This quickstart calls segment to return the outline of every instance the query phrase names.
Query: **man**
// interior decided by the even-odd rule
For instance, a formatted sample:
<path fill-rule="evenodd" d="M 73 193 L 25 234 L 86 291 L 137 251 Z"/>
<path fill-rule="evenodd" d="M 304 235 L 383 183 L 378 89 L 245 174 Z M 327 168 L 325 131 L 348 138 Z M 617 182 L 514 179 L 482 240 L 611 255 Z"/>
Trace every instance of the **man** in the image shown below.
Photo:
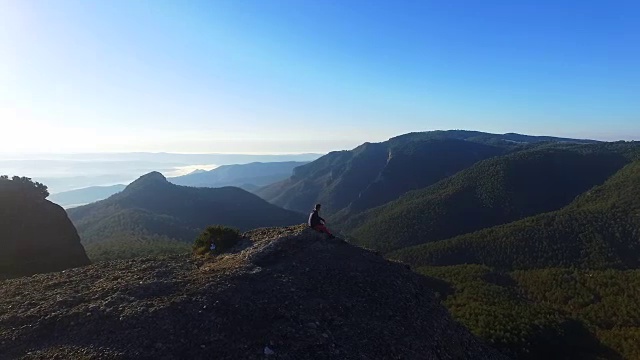
<path fill-rule="evenodd" d="M 310 227 L 317 231 L 328 234 L 331 239 L 335 237 L 329 230 L 325 225 L 325 221 L 321 216 L 320 218 L 319 212 L 321 208 L 321 204 L 316 204 L 314 209 L 309 217 L 308 224 Z"/>

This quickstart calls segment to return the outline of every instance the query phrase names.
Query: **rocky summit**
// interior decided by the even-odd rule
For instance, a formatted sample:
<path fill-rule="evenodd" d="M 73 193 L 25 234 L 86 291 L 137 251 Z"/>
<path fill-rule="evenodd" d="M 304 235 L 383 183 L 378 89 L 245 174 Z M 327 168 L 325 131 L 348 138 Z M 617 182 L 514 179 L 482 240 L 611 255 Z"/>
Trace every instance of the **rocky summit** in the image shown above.
<path fill-rule="evenodd" d="M 199 258 L 188 255 L 106 262 L 56 273 L 36 275 L 0 282 L 0 358 L 55 359 L 357 359 L 501 359 L 501 355 L 486 346 L 453 320 L 448 313 L 434 298 L 429 288 L 431 280 L 414 273 L 403 264 L 388 261 L 377 254 L 348 244 L 338 239 L 329 239 L 303 226 L 260 229 L 245 233 L 243 238 L 229 253 Z"/>
<path fill-rule="evenodd" d="M 0 279 L 46 272 L 59 271 L 73 267 L 88 265 L 90 262 L 81 243 L 77 232 L 63 208 L 43 198 L 38 198 L 27 194 L 4 192 L 0 188 Z"/>

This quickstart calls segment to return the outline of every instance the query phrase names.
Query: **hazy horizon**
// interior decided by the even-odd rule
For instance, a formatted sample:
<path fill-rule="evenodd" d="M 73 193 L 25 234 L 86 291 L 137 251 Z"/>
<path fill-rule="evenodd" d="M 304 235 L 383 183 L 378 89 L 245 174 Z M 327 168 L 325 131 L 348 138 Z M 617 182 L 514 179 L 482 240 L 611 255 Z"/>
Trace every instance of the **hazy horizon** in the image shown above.
<path fill-rule="evenodd" d="M 497 133 L 515 132 L 524 134 L 614 140 L 640 140 L 640 109 L 637 105 L 640 77 L 640 3 L 627 1 L 563 3 L 547 1 L 452 3 L 443 2 L 291 1 L 156 1 L 0 0 L 0 60 L 0 120 L 0 152 L 76 153 L 99 152 L 263 153 L 319 153 L 352 148 L 364 142 L 378 142 L 403 133 L 440 129 L 466 129 Z"/>
<path fill-rule="evenodd" d="M 148 153 L 120 153 L 116 154 L 102 153 L 92 154 L 66 154 L 62 155 L 46 154 L 42 156 L 4 157 L 0 155 L 0 175 L 13 175 L 29 177 L 48 186 L 51 193 L 55 193 L 95 186 L 104 186 L 120 184 L 127 184 L 141 176 L 153 171 L 158 171 L 169 177 L 184 175 L 198 169 L 211 170 L 223 165 L 242 164 L 257 162 L 297 161 L 312 161 L 323 154 L 258 155 L 238 154 L 194 154 Z"/>
<path fill-rule="evenodd" d="M 337 151 L 350 150 L 366 142 L 384 142 L 394 137 L 413 132 L 444 131 L 451 130 L 456 130 L 483 131 L 476 129 L 434 129 L 432 130 L 409 131 L 405 133 L 394 134 L 388 137 L 374 140 L 370 139 L 359 142 L 355 140 L 342 147 L 331 148 L 324 152 L 302 151 L 241 152 L 239 151 L 220 152 L 156 151 L 100 151 L 56 152 L 2 151 L 0 148 L 0 159 L 12 159 L 16 160 L 27 159 L 53 159 L 80 156 L 96 156 L 141 155 L 200 155 L 204 156 L 211 155 L 236 155 L 259 156 L 285 156 L 289 155 L 293 156 L 302 155 L 323 155 L 332 151 Z M 561 137 L 577 139 L 604 141 L 640 141 L 640 136 L 630 135 L 619 137 L 613 137 L 600 134 L 600 136 L 576 136 L 569 133 L 564 134 L 538 133 L 526 133 L 514 131 L 508 131 L 506 132 L 494 132 L 498 134 L 515 133 L 524 135 Z"/>
<path fill-rule="evenodd" d="M 212 152 L 208 153 L 200 152 L 159 152 L 145 151 L 127 152 L 105 151 L 103 152 L 0 152 L 0 158 L 8 159 L 12 156 L 16 156 L 22 159 L 55 159 L 79 156 L 97 157 L 106 156 L 147 155 L 175 155 L 198 156 L 221 155 L 259 156 L 289 156 L 310 155 L 322 155 L 326 153 L 312 152 L 285 152 L 279 153 L 275 152 L 263 153 L 258 153 L 248 152 L 244 153 L 240 152 Z"/>

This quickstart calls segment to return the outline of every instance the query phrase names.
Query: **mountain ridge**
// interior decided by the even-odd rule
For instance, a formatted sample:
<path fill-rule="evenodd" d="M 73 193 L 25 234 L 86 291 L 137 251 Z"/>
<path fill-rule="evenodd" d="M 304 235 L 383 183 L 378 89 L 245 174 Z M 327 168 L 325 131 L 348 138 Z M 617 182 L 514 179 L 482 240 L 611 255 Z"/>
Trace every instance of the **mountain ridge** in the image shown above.
<path fill-rule="evenodd" d="M 397 145 L 391 142 L 363 144 L 350 151 L 334 152 L 306 165 L 296 168 L 293 175 L 287 180 L 260 189 L 255 193 L 277 205 L 297 211 L 305 211 L 318 202 L 322 203 L 326 211 L 332 213 L 358 211 L 380 204 L 407 191 L 429 185 L 480 160 L 501 154 L 506 150 L 494 146 L 451 139 L 433 139 L 422 141 L 403 143 Z M 452 162 L 444 162 L 442 155 L 447 151 L 451 151 Z M 401 177 L 392 176 L 393 172 L 404 172 L 409 176 Z M 377 190 L 386 188 L 393 193 L 383 194 Z M 428 157 L 429 152 L 437 156 Z M 396 169 L 389 174 L 391 168 Z"/>
<path fill-rule="evenodd" d="M 342 226 L 350 229 L 349 233 L 359 244 L 386 252 L 413 245 L 440 240 L 492 226 L 513 221 L 540 213 L 556 210 L 570 203 L 574 198 L 590 188 L 600 184 L 631 161 L 625 152 L 596 145 L 580 145 L 565 146 L 543 146 L 515 152 L 481 161 L 431 186 L 408 193 L 393 201 L 355 216 Z M 375 240 L 380 237 L 385 242 Z"/>
<path fill-rule="evenodd" d="M 597 144 L 599 141 L 513 134 L 497 134 L 460 130 L 407 133 L 379 143 L 366 142 L 351 150 L 331 152 L 306 165 L 298 167 L 290 178 L 254 191 L 261 197 L 281 207 L 304 213 L 316 203 L 322 203 L 326 213 L 332 214 L 331 221 L 341 223 L 361 212 L 395 199 L 406 192 L 426 187 L 470 166 L 478 161 L 531 147 L 542 146 L 549 143 L 558 144 Z"/>

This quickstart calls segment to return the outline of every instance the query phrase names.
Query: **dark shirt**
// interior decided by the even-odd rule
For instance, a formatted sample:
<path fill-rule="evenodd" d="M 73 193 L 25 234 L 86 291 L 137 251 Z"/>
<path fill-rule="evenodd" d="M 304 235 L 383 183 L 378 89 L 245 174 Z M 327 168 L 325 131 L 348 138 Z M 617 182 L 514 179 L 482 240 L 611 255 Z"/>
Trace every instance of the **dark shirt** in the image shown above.
<path fill-rule="evenodd" d="M 309 217 L 308 224 L 310 227 L 314 227 L 318 225 L 322 225 L 321 224 L 326 221 L 321 217 L 319 215 L 317 210 L 313 210 Z"/>

